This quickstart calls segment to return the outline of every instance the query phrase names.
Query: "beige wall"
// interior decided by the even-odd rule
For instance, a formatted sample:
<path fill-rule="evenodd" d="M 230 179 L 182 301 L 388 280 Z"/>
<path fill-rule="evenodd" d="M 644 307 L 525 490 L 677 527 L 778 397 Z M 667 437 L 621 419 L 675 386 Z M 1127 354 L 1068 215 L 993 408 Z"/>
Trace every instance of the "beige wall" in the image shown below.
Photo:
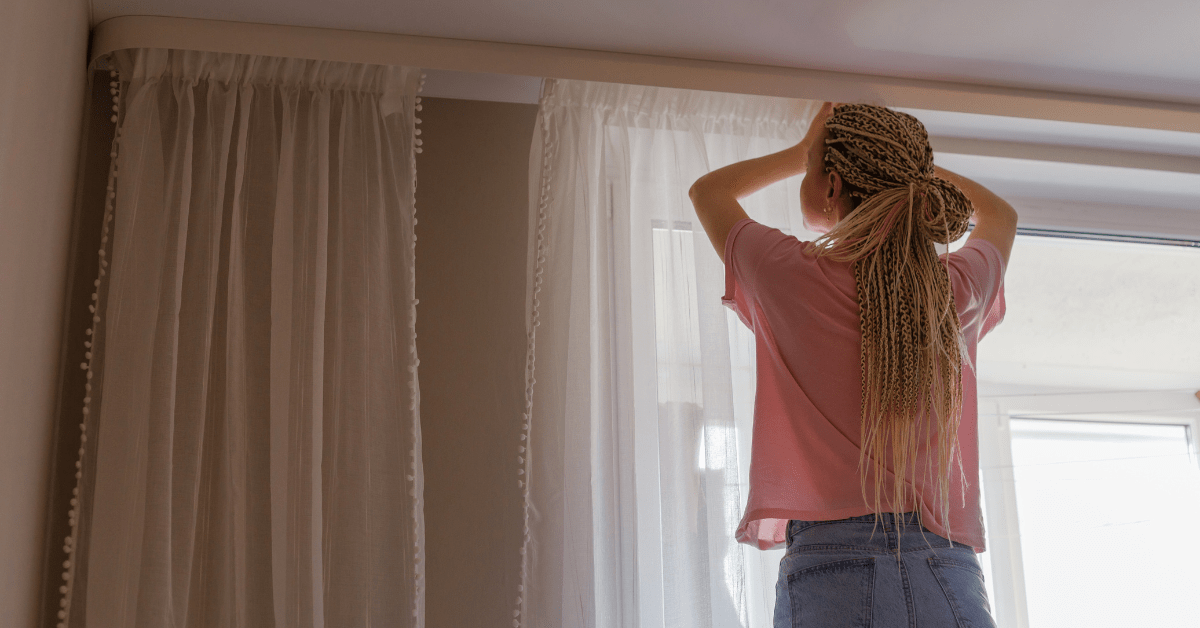
<path fill-rule="evenodd" d="M 32 627 L 36 621 L 41 568 L 50 447 L 60 346 L 62 302 L 83 105 L 88 27 L 87 3 L 82 0 L 3 0 L 0 4 L 0 627 Z"/>
<path fill-rule="evenodd" d="M 422 426 L 424 453 L 427 560 L 427 625 L 431 628 L 494 628 L 498 619 L 511 616 L 517 593 L 522 526 L 521 491 L 517 484 L 517 452 L 524 401 L 525 324 L 524 320 L 528 157 L 537 111 L 537 105 L 426 98 L 420 116 L 424 151 L 417 159 L 417 284 Z"/>
<path fill-rule="evenodd" d="M 92 314 L 88 309 L 99 269 L 98 254 L 105 201 L 105 190 L 111 160 L 109 156 L 115 125 L 111 120 L 112 104 L 109 88 L 110 79 L 107 71 L 92 72 L 92 85 L 83 127 L 87 150 L 80 165 L 82 171 L 79 181 L 81 192 L 72 221 L 66 282 L 65 322 L 61 338 L 61 372 L 57 383 L 58 405 L 54 420 L 54 437 L 49 466 L 49 500 L 45 530 L 52 542 L 46 542 L 41 606 L 42 626 L 54 626 L 60 605 L 61 565 L 67 556 L 60 541 L 71 533 L 68 514 L 73 490 L 76 486 L 75 465 L 81 443 L 79 425 L 85 394 L 86 372 L 75 366 L 86 361 L 86 332 L 92 325 Z"/>

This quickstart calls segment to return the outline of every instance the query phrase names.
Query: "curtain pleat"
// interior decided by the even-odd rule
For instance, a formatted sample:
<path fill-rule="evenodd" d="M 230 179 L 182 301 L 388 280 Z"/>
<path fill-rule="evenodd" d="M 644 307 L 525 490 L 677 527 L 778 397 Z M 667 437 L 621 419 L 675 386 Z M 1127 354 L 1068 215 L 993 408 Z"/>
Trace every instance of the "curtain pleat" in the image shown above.
<path fill-rule="evenodd" d="M 697 220 L 686 191 L 700 175 L 727 164 L 774 152 L 801 141 L 819 102 L 624 85 L 549 79 L 544 89 L 530 159 L 531 200 L 527 303 L 529 344 L 527 406 L 517 480 L 525 490 L 526 533 L 522 550 L 522 585 L 515 593 L 514 625 L 535 628 L 717 628 L 770 625 L 779 555 L 739 545 L 733 538 L 746 498 L 753 399 L 753 336 L 721 303 L 724 269 Z M 741 201 L 750 216 L 803 238 L 798 179 L 777 183 Z"/>
<path fill-rule="evenodd" d="M 423 525 L 415 339 L 413 160 L 419 69 L 166 50 L 127 50 L 112 55 L 122 83 L 110 263 L 97 334 L 91 440 L 87 442 L 73 582 L 65 599 L 69 626 L 262 627 L 423 626 Z"/>

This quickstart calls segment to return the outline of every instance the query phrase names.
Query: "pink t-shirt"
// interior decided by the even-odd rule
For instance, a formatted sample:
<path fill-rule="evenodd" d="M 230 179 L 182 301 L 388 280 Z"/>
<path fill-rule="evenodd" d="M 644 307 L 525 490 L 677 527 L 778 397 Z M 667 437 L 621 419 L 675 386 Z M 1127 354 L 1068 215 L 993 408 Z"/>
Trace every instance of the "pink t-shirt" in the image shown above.
<path fill-rule="evenodd" d="M 849 264 L 806 253 L 806 243 L 746 218 L 733 226 L 726 243 L 726 292 L 723 300 L 755 334 L 757 379 L 747 505 L 736 535 L 737 540 L 766 550 L 784 545 L 788 520 L 833 520 L 873 513 L 864 500 L 858 467 L 861 427 L 861 339 L 855 281 Z M 962 365 L 963 409 L 957 440 L 967 484 L 964 488 L 956 467 L 951 472 L 949 527 L 939 517 L 932 499 L 936 494 L 930 481 L 917 482 L 922 522 L 932 532 L 984 551 L 983 521 L 979 502 L 976 382 L 972 366 Z M 977 342 L 1004 317 L 1003 261 L 994 244 L 976 238 L 948 256 L 950 278 L 971 364 L 975 364 Z"/>

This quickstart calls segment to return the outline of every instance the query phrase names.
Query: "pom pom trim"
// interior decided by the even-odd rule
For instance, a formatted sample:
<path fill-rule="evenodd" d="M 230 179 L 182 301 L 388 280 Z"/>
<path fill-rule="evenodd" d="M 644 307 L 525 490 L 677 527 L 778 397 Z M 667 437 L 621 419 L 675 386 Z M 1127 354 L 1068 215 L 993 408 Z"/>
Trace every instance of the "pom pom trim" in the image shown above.
<path fill-rule="evenodd" d="M 88 421 L 94 421 L 92 386 L 90 382 L 97 367 L 94 357 L 94 344 L 101 320 L 100 297 L 108 264 L 106 250 L 116 202 L 117 168 L 121 130 L 119 125 L 122 89 L 119 73 L 113 68 L 110 72 L 110 92 L 113 104 L 110 121 L 116 125 L 110 152 L 110 164 L 105 195 L 105 205 L 102 223 L 101 246 L 97 253 L 99 264 L 98 277 L 93 281 L 94 290 L 89 308 L 91 326 L 85 332 L 89 340 L 85 341 L 85 360 L 80 366 L 86 373 L 85 395 L 81 411 L 82 419 L 79 425 L 81 443 L 75 465 L 76 471 L 74 475 L 76 484 L 72 491 L 68 515 L 70 534 L 64 538 L 63 552 L 66 558 L 63 562 L 62 578 L 65 583 L 58 588 L 61 595 L 57 616 L 59 620 L 57 626 L 64 628 L 70 621 L 73 596 L 73 582 L 79 560 L 75 555 L 79 543 L 80 519 L 83 498 L 82 481 L 86 450 Z"/>
<path fill-rule="evenodd" d="M 518 478 L 517 486 L 522 492 L 523 538 L 520 550 L 521 562 L 520 580 L 515 601 L 513 628 L 520 628 L 525 618 L 525 594 L 528 584 L 528 565 L 531 548 L 530 513 L 531 500 L 529 480 L 530 476 L 532 452 L 529 448 L 534 398 L 537 329 L 540 325 L 540 295 L 547 252 L 545 231 L 548 223 L 548 208 L 551 202 L 550 183 L 552 175 L 552 158 L 557 147 L 552 135 L 546 104 L 556 84 L 553 80 L 548 79 L 542 95 L 538 119 L 542 133 L 541 174 L 539 199 L 534 232 L 536 236 L 533 244 L 534 264 L 529 278 L 532 282 L 529 317 L 527 324 L 527 337 L 525 407 L 517 446 Z"/>

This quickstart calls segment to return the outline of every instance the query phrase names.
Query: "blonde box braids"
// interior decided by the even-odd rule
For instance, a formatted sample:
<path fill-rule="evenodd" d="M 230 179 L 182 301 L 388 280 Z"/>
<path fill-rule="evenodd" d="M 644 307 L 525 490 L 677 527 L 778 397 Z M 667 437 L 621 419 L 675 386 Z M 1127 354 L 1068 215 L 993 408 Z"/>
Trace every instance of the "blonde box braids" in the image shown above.
<path fill-rule="evenodd" d="M 855 208 L 831 230 L 813 244 L 817 254 L 852 264 L 857 287 L 861 331 L 862 439 L 859 467 L 864 498 L 879 512 L 897 512 L 921 504 L 911 474 L 936 481 L 935 503 L 944 525 L 949 528 L 949 482 L 962 406 L 961 365 L 966 354 L 947 269 L 940 261 L 933 243 L 948 244 L 965 234 L 973 207 L 958 186 L 934 175 L 932 150 L 925 127 L 913 116 L 876 106 L 849 104 L 836 106 L 825 125 L 827 131 L 825 167 L 841 175 Z M 888 456 L 895 481 L 890 495 L 883 495 Z M 873 499 L 868 498 L 868 476 L 873 480 Z M 930 458 L 917 459 L 923 446 Z M 963 473 L 960 454 L 957 472 Z"/>

